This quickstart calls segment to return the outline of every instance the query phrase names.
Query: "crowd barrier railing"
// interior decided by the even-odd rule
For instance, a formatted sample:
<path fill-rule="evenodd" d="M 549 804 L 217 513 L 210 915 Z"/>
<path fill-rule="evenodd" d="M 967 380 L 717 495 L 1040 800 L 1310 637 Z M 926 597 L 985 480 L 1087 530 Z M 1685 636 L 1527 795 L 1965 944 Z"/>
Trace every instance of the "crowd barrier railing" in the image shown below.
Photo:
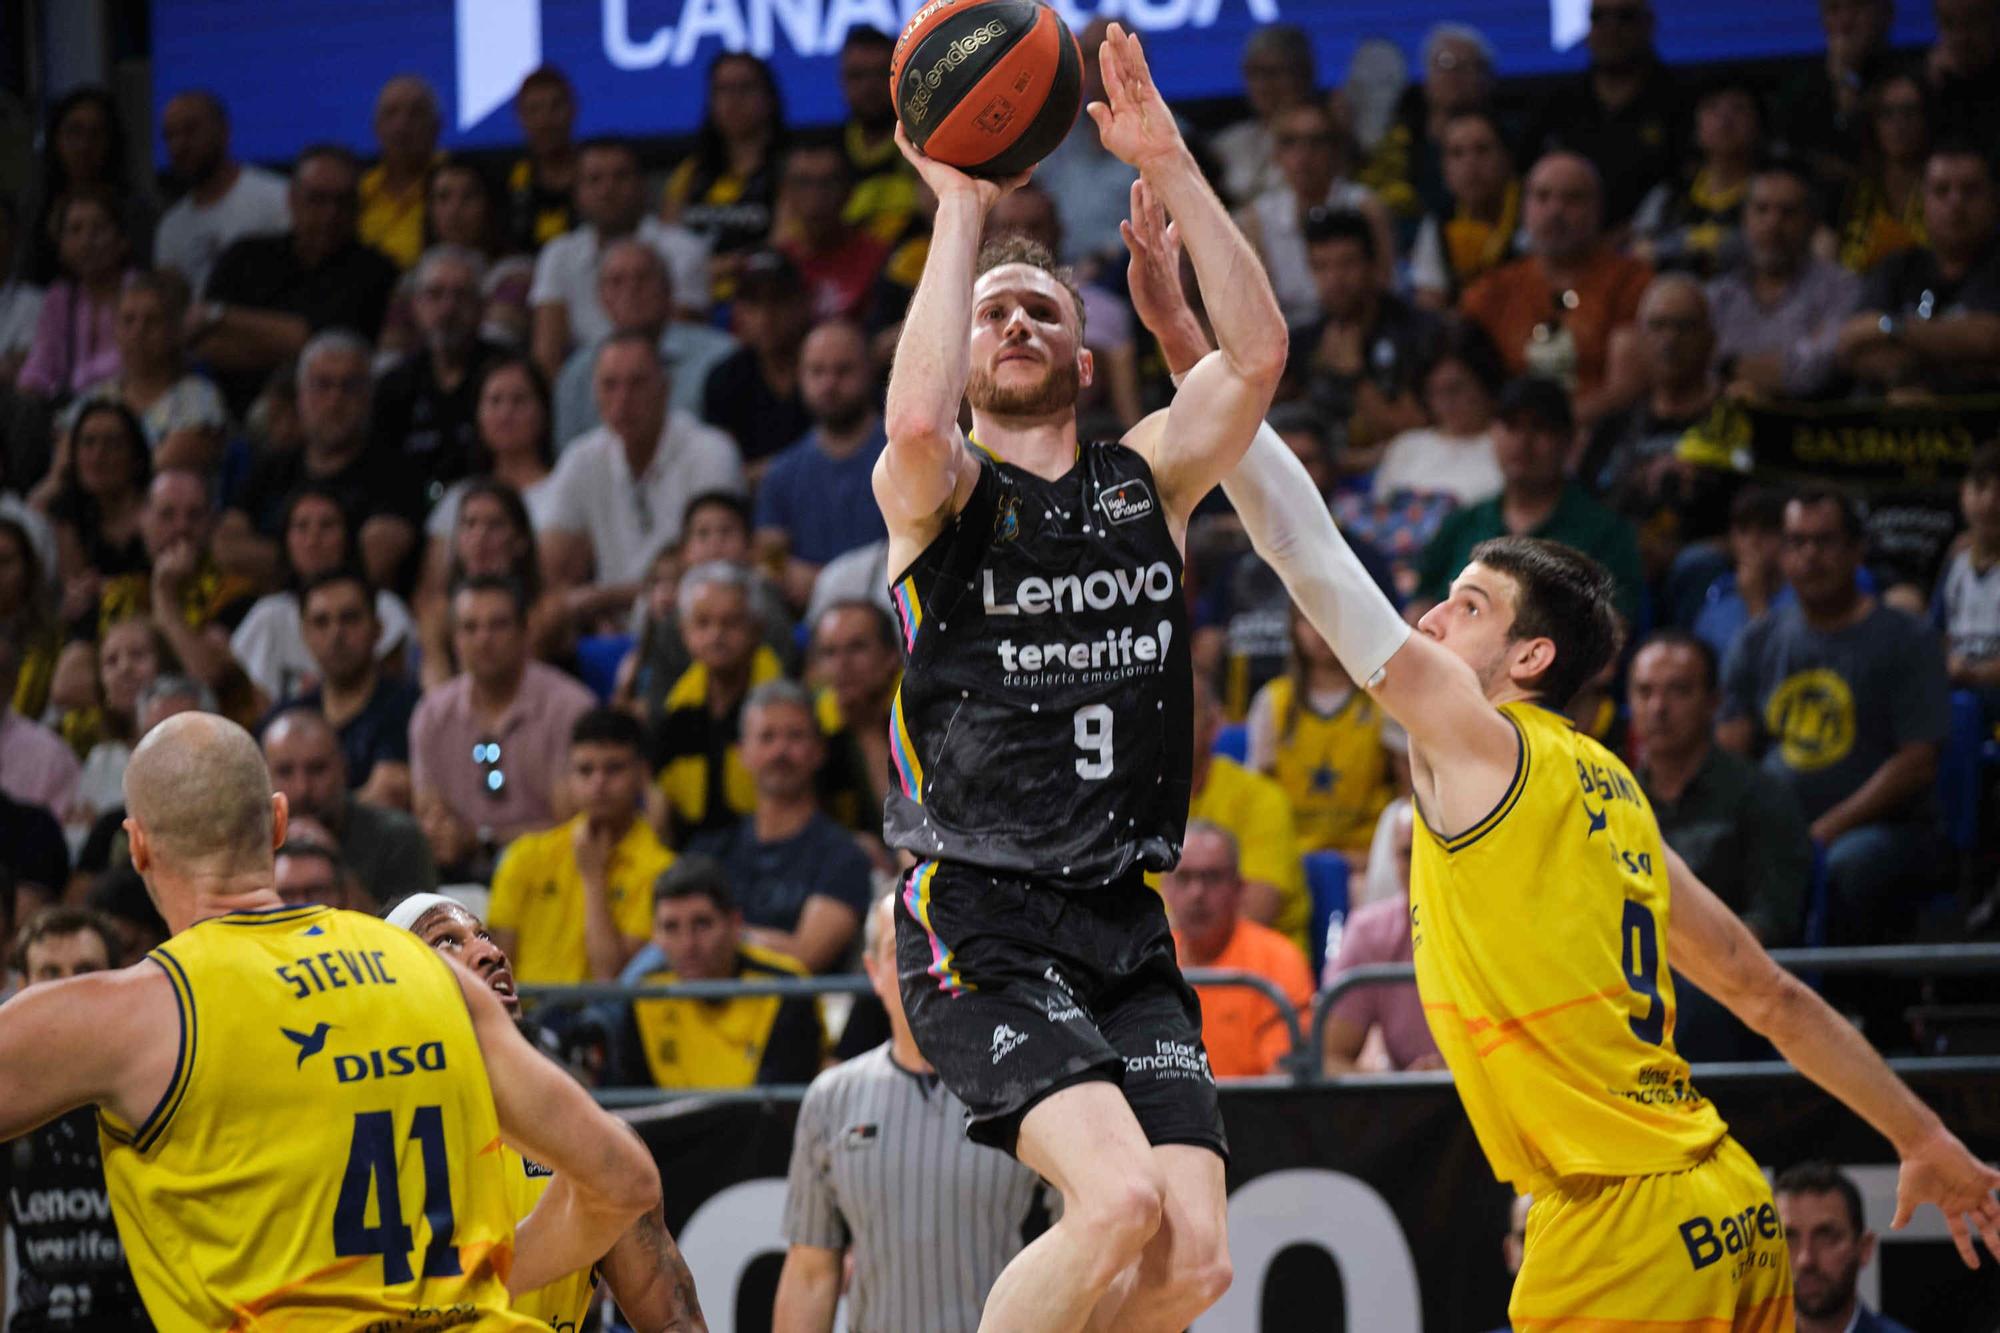
<path fill-rule="evenodd" d="M 1412 983 L 1415 975 L 1412 964 L 1375 964 L 1351 969 L 1315 995 L 1309 1016 L 1303 1016 L 1271 979 L 1241 970 L 1196 968 L 1186 970 L 1187 980 L 1197 986 L 1229 986 L 1254 990 L 1272 1003 L 1289 1033 L 1290 1049 L 1276 1077 L 1301 1085 L 1333 1081 L 1322 1073 L 1320 1057 L 1329 1016 L 1340 998 L 1361 987 Z M 810 977 L 691 981 L 644 985 L 589 983 L 566 985 L 523 985 L 519 993 L 528 1004 L 583 1004 L 654 999 L 710 1000 L 761 997 L 803 998 L 872 993 L 868 979 L 858 973 Z M 2000 972 L 2000 943 L 1799 948 L 1771 950 L 1772 959 L 1794 973 L 1867 973 L 1935 975 Z M 688 1097 L 714 1097 L 736 1100 L 794 1096 L 804 1087 L 768 1086 L 746 1089 L 603 1088 L 596 1095 L 606 1105 L 635 1106 Z"/>

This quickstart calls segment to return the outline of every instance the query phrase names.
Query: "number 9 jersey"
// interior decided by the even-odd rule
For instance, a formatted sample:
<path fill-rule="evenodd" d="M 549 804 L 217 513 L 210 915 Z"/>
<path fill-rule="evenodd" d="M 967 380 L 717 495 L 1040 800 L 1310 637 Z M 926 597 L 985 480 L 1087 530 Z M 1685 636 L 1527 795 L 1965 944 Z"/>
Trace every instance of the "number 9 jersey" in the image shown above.
<path fill-rule="evenodd" d="M 135 1280 L 154 1324 L 164 1330 L 330 1330 L 535 1329 L 535 1321 L 505 1312 L 515 1217 L 504 1175 L 498 1126 L 485 1066 L 459 986 L 446 965 L 412 934 L 361 914 L 308 906 L 240 912 L 202 921 L 147 956 L 170 978 L 180 1018 L 180 1045 L 166 1095 L 137 1127 L 99 1112 L 106 1183 Z"/>
<path fill-rule="evenodd" d="M 1518 701 L 1499 710 L 1521 734 L 1518 767 L 1504 800 L 1477 825 L 1448 840 L 1418 820 L 1411 875 L 1412 944 L 1419 991 L 1431 1030 L 1494 1172 L 1520 1192 L 1540 1194 L 1560 1176 L 1646 1176 L 1685 1169 L 1704 1159 L 1727 1131 L 1717 1111 L 1694 1087 L 1673 1042 L 1674 994 L 1666 954 L 1670 886 L 1662 842 L 1651 807 L 1625 764 L 1554 711 Z"/>
<path fill-rule="evenodd" d="M 924 859 L 952 861 L 1063 887 L 1095 888 L 1134 868 L 1168 870 L 1177 862 L 1188 811 L 1192 749 L 1192 680 L 1181 559 L 1145 458 L 1120 443 L 1084 443 L 1071 470 L 1052 482 L 1000 460 L 976 445 L 981 472 L 966 506 L 891 587 L 907 666 L 890 716 L 893 781 L 884 822 L 887 843 Z"/>

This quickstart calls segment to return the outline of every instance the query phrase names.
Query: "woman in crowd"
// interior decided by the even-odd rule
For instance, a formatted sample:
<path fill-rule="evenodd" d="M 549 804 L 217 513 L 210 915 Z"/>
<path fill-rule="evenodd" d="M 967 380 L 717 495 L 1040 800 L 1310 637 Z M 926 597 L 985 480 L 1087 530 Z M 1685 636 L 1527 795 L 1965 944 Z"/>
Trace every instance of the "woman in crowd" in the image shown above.
<path fill-rule="evenodd" d="M 1743 79 L 1722 79 L 1705 89 L 1695 107 L 1695 142 L 1698 155 L 1694 173 L 1686 185 L 1659 184 L 1645 197 L 1633 219 L 1633 252 L 1661 270 L 1682 270 L 1709 279 L 1738 265 L 1744 254 L 1740 230 L 1745 199 L 1764 133 L 1764 110 L 1756 87 Z"/>
<path fill-rule="evenodd" d="M 1930 144 L 1931 114 L 1923 84 L 1912 73 L 1891 74 L 1867 92 L 1861 170 L 1847 190 L 1840 207 L 1833 258 L 1852 271 L 1863 274 L 1890 254 L 1927 243 L 1923 214 L 1923 175 Z"/>
<path fill-rule="evenodd" d="M 148 272 L 131 275 L 124 283 L 116 304 L 117 373 L 87 388 L 85 399 L 105 398 L 130 406 L 143 425 L 158 468 L 180 467 L 210 473 L 220 460 L 227 418 L 225 405 L 213 382 L 185 367 L 183 329 L 189 299 L 187 285 L 176 273 Z"/>
<path fill-rule="evenodd" d="M 1388 214 L 1371 190 L 1348 178 L 1354 147 L 1347 127 L 1322 103 L 1309 100 L 1278 114 L 1273 121 L 1273 154 L 1281 183 L 1262 193 L 1237 214 L 1237 222 L 1261 258 L 1289 325 L 1311 324 L 1319 315 L 1319 303 L 1304 240 L 1304 218 L 1315 207 L 1358 212 L 1366 217 L 1376 236 L 1376 250 L 1385 287 L 1394 277 L 1396 254 Z"/>
<path fill-rule="evenodd" d="M 1493 49 L 1480 30 L 1460 23 L 1444 22 L 1432 25 L 1423 42 L 1423 82 L 1405 88 L 1396 107 L 1395 116 L 1357 177 L 1375 191 L 1398 223 L 1399 239 L 1408 244 L 1420 219 L 1449 210 L 1452 200 L 1443 172 L 1442 145 L 1444 131 L 1454 116 L 1487 106 L 1493 90 Z"/>
<path fill-rule="evenodd" d="M 507 229 L 507 202 L 489 176 L 465 160 L 445 160 L 432 169 L 426 189 L 424 248 L 442 244 L 462 248 L 480 256 L 487 266 L 481 281 L 483 308 L 480 336 L 504 346 L 525 346 L 530 328 L 529 296 L 534 268 L 533 256 L 512 251 Z M 421 343 L 414 320 L 415 267 L 399 281 L 385 324 L 381 347 L 384 352 L 409 352 Z"/>
<path fill-rule="evenodd" d="M 59 213 L 64 202 L 74 193 L 95 191 L 110 199 L 125 236 L 137 239 L 137 249 L 147 250 L 156 218 L 146 190 L 128 157 L 126 134 L 110 93 L 100 86 L 84 86 L 65 94 L 52 108 L 44 136 L 40 175 L 21 216 L 27 221 L 22 272 L 29 281 L 45 286 L 59 274 Z"/>
<path fill-rule="evenodd" d="M 426 566 L 442 570 L 449 562 L 446 548 L 457 525 L 460 499 L 477 478 L 488 477 L 503 483 L 519 494 L 535 527 L 540 526 L 553 464 L 552 401 L 548 383 L 531 359 L 512 355 L 492 363 L 481 378 L 476 407 L 477 438 L 468 464 L 470 475 L 447 489 L 426 521 L 429 555 Z"/>
<path fill-rule="evenodd" d="M 1314 99 L 1317 83 L 1316 64 L 1310 36 L 1296 25 L 1279 23 L 1256 28 L 1246 42 L 1241 66 L 1244 90 L 1252 116 L 1218 131 L 1209 146 L 1222 171 L 1221 192 L 1231 203 L 1247 203 L 1281 183 L 1273 160 L 1273 123 L 1280 114 Z"/>
<path fill-rule="evenodd" d="M 416 608 L 421 655 L 420 680 L 426 690 L 441 684 L 456 674 L 457 666 L 452 654 L 449 618 L 450 589 L 463 579 L 482 576 L 510 577 L 525 591 L 529 603 L 529 640 L 538 658 L 559 661 L 568 656 L 574 639 L 558 597 L 544 594 L 529 511 L 519 492 L 503 481 L 485 475 L 468 480 L 458 497 L 456 521 L 446 539 L 432 537 Z"/>
<path fill-rule="evenodd" d="M 1498 356 L 1480 326 L 1454 320 L 1447 324 L 1445 340 L 1419 380 L 1430 424 L 1400 433 L 1390 441 L 1372 477 L 1369 495 L 1342 495 L 1336 499 L 1336 514 L 1344 530 L 1364 536 L 1392 560 L 1401 594 L 1414 592 L 1416 560 L 1446 516 L 1457 508 L 1481 502 L 1500 491 L 1502 483 L 1491 431 L 1496 400 L 1504 375 Z"/>
<path fill-rule="evenodd" d="M 144 428 L 130 408 L 115 402 L 93 401 L 85 404 L 70 431 L 58 441 L 56 461 L 29 500 L 47 513 L 55 526 L 64 622 L 74 623 L 95 617 L 104 580 L 142 571 L 149 566 L 139 525 L 152 470 Z"/>
<path fill-rule="evenodd" d="M 21 664 L 11 703 L 14 712 L 28 719 L 39 719 L 47 705 L 55 664 L 63 641 L 50 592 L 50 582 L 28 528 L 15 518 L 0 515 L 0 627 L 18 647 Z"/>
<path fill-rule="evenodd" d="M 434 170 L 428 187 L 427 244 L 450 244 L 470 250 L 485 258 L 483 336 L 506 345 L 525 345 L 529 327 L 529 296 L 534 264 L 532 256 L 514 251 L 507 235 L 506 201 L 490 177 L 467 161 L 445 161 Z"/>
<path fill-rule="evenodd" d="M 713 59 L 708 72 L 707 112 L 697 132 L 694 150 L 674 170 L 665 183 L 661 219 L 687 227 L 708 244 L 718 300 L 732 293 L 735 268 L 745 253 L 766 244 L 771 231 L 778 170 L 788 136 L 779 89 L 768 63 L 744 52 L 724 52 Z"/>
<path fill-rule="evenodd" d="M 355 564 L 358 556 L 345 511 L 333 491 L 309 482 L 293 494 L 286 508 L 281 545 L 281 562 L 286 586 L 256 601 L 231 636 L 231 653 L 258 689 L 275 705 L 291 699 L 310 687 L 319 671 L 304 642 L 299 593 L 312 580 Z M 375 593 L 375 607 L 379 630 L 375 654 L 385 663 L 414 641 L 414 618 L 399 596 L 383 588 Z"/>
<path fill-rule="evenodd" d="M 1522 251 L 1521 187 L 1501 124 L 1490 111 L 1477 110 L 1457 113 L 1447 119 L 1439 135 L 1441 170 L 1452 204 L 1449 213 L 1428 213 L 1420 226 L 1412 249 L 1410 277 L 1415 303 L 1434 309 L 1448 309 L 1477 278 L 1515 258 Z"/>
<path fill-rule="evenodd" d="M 64 822 L 78 837 L 105 811 L 123 803 L 122 777 L 137 736 L 138 699 L 159 675 L 180 671 L 180 666 L 163 634 L 149 618 L 135 617 L 120 621 L 105 630 L 96 648 L 97 696 L 93 706 L 67 712 L 60 721 L 60 732 L 84 757 L 75 803 L 65 815 Z"/>
<path fill-rule="evenodd" d="M 119 353 L 116 335 L 117 305 L 128 253 L 127 237 L 112 198 L 102 191 L 74 191 L 58 205 L 54 218 L 59 234 L 59 276 L 49 287 L 40 309 L 35 338 L 15 383 L 21 391 L 55 402 L 66 402 L 87 386 L 117 374 Z"/>
<path fill-rule="evenodd" d="M 1408 742 L 1401 731 L 1351 679 L 1318 632 L 1294 609 L 1290 618 L 1291 652 L 1286 673 L 1265 684 L 1255 696 L 1248 714 L 1247 766 L 1276 778 L 1290 798 L 1300 852 L 1337 850 L 1348 857 L 1357 875 L 1364 870 L 1378 815 L 1408 781 L 1402 774 Z"/>

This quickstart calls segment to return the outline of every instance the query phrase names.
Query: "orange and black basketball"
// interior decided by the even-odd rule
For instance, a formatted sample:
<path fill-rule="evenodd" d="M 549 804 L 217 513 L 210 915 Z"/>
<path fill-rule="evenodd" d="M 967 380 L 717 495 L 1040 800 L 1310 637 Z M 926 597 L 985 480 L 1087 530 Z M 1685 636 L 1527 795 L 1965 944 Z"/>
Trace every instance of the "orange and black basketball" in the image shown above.
<path fill-rule="evenodd" d="M 992 177 L 1010 176 L 1036 164 L 1059 144 L 1074 123 L 1081 99 L 1081 54 L 1076 39 L 1058 14 L 1039 0 L 933 0 L 913 15 L 897 43 L 891 69 L 892 91 L 898 115 L 909 139 L 929 156 L 973 174 Z"/>

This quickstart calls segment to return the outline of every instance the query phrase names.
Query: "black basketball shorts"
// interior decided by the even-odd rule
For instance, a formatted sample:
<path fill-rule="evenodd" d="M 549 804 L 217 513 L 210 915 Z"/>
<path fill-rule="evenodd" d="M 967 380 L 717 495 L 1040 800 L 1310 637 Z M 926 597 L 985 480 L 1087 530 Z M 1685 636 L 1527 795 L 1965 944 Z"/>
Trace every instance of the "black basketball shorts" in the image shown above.
<path fill-rule="evenodd" d="M 1137 870 L 1101 890 L 1072 891 L 951 862 L 924 861 L 904 876 L 895 917 L 901 995 L 917 1045 L 943 1081 L 969 1107 L 968 1137 L 1013 1153 L 1022 1117 L 1040 1100 L 1059 1090 L 1094 1078 L 1118 1083 L 1152 1145 L 1195 1144 L 1228 1156 L 1214 1079 L 1202 1044 L 1199 1001 L 1180 973 L 1162 901 Z"/>

